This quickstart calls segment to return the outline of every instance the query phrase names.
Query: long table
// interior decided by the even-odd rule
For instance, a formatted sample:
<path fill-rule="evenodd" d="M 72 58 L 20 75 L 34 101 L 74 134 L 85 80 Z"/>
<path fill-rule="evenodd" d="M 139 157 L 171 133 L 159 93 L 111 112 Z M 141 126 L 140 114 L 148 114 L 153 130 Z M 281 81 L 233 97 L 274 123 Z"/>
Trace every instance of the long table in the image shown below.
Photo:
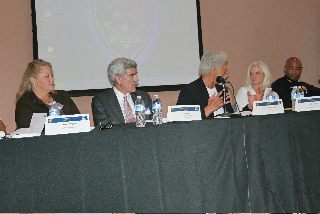
<path fill-rule="evenodd" d="M 134 124 L 115 125 L 111 130 L 96 130 L 86 133 L 18 139 L 0 139 L 0 212 L 116 212 L 168 213 L 235 212 L 241 213 L 258 212 L 320 212 L 320 111 L 313 112 L 294 112 L 276 115 L 255 116 L 227 119 L 207 119 L 199 121 L 169 123 L 156 126 L 148 123 L 145 128 L 136 128 Z"/>

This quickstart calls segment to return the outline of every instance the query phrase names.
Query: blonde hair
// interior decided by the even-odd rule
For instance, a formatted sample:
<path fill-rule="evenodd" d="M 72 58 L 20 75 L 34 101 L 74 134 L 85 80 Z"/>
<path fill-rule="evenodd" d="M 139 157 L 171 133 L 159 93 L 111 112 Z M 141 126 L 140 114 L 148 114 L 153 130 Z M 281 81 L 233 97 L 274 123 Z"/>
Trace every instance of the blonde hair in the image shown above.
<path fill-rule="evenodd" d="M 262 84 L 262 88 L 270 87 L 272 82 L 272 76 L 268 66 L 265 62 L 261 61 L 258 61 L 254 62 L 249 66 L 246 77 L 242 85 L 245 87 L 252 86 L 252 84 L 250 76 L 250 72 L 251 68 L 255 66 L 259 66 L 261 69 L 264 75 L 264 79 Z"/>
<path fill-rule="evenodd" d="M 41 59 L 37 59 L 39 60 L 35 60 L 29 63 L 26 70 L 23 75 L 22 80 L 17 93 L 16 96 L 16 102 L 19 100 L 22 95 L 26 92 L 31 92 L 32 90 L 32 84 L 30 80 L 31 77 L 37 78 L 40 72 L 42 66 L 48 66 L 52 69 L 52 64 Z"/>

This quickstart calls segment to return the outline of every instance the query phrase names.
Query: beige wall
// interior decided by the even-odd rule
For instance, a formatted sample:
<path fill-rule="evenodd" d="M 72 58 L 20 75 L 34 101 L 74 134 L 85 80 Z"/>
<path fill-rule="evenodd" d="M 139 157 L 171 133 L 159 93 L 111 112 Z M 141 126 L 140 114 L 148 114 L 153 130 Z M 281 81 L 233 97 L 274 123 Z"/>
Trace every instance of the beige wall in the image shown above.
<path fill-rule="evenodd" d="M 10 133 L 14 130 L 16 126 L 14 121 L 15 99 L 15 93 L 17 92 L 21 79 L 23 73 L 26 68 L 28 62 L 33 61 L 32 46 L 32 34 L 31 11 L 31 1 L 25 0 L 0 0 L 0 93 L 0 117 L 7 126 L 7 132 Z"/>
<path fill-rule="evenodd" d="M 320 59 L 320 0 L 243 0 L 239 1 L 231 0 L 200 0 L 204 51 L 215 50 L 222 50 L 228 53 L 229 57 L 230 80 L 233 84 L 236 93 L 241 86 L 247 68 L 253 61 L 260 60 L 267 62 L 275 80 L 283 75 L 283 68 L 285 60 L 291 56 L 297 56 L 302 60 L 304 69 L 301 80 L 305 81 L 319 87 Z M 15 129 L 14 114 L 15 104 L 15 94 L 21 81 L 21 77 L 28 63 L 33 59 L 32 50 L 32 39 L 31 8 L 29 0 L 0 0 L 0 113 L 0 117 L 6 125 L 9 133 Z M 158 94 L 162 100 L 164 106 L 171 105 L 175 104 L 179 91 L 167 92 L 150 93 L 151 96 Z M 74 100 L 82 113 L 91 113 L 91 97 L 75 97 Z M 164 107 L 164 117 L 168 109 Z"/>
<path fill-rule="evenodd" d="M 268 64 L 273 76 L 274 80 L 284 75 L 283 69 L 286 59 L 292 56 L 295 56 L 301 59 L 304 67 L 301 80 L 319 87 L 319 74 L 320 70 L 319 66 L 320 46 L 320 0 L 310 0 L 306 1 L 302 0 L 243 0 L 239 1 L 229 0 L 201 0 L 201 6 L 202 24 L 204 51 L 215 50 L 223 50 L 228 53 L 229 57 L 230 82 L 232 82 L 236 91 L 240 88 L 248 67 L 253 61 L 262 60 Z"/>

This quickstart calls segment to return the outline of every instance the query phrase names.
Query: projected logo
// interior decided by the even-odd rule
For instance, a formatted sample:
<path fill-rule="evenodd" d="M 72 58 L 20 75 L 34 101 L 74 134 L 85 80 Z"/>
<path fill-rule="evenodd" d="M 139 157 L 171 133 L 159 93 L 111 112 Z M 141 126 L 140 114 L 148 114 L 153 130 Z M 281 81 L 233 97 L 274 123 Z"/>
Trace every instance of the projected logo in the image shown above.
<path fill-rule="evenodd" d="M 154 9 L 152 0 L 92 0 L 92 6 L 93 16 L 97 31 L 101 39 L 109 51 L 117 57 L 125 57 L 133 59 L 137 57 L 142 52 L 150 37 L 152 31 L 154 18 Z"/>

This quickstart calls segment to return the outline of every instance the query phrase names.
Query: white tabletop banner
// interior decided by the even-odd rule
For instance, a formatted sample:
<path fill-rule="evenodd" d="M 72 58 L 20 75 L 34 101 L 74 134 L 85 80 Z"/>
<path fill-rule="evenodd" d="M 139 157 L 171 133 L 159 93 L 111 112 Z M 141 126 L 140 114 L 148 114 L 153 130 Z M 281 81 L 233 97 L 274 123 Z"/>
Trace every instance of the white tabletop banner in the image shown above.
<path fill-rule="evenodd" d="M 200 120 L 202 119 L 201 116 L 200 106 L 198 105 L 176 105 L 174 106 L 168 106 L 167 120 L 168 122 L 177 121 L 187 121 Z"/>
<path fill-rule="evenodd" d="M 284 113 L 284 109 L 282 100 L 280 98 L 279 100 L 265 101 L 255 101 L 253 102 L 253 106 L 252 115 L 262 115 L 275 114 Z"/>
<path fill-rule="evenodd" d="M 45 129 L 45 135 L 53 135 L 64 134 L 75 133 L 86 132 L 90 132 L 90 125 L 89 114 L 76 114 L 74 115 L 53 116 L 49 116 L 46 118 Z"/>
<path fill-rule="evenodd" d="M 320 110 L 320 96 L 314 96 L 312 97 L 308 97 L 298 98 L 293 101 L 292 110 L 297 112 L 304 111 Z"/>

